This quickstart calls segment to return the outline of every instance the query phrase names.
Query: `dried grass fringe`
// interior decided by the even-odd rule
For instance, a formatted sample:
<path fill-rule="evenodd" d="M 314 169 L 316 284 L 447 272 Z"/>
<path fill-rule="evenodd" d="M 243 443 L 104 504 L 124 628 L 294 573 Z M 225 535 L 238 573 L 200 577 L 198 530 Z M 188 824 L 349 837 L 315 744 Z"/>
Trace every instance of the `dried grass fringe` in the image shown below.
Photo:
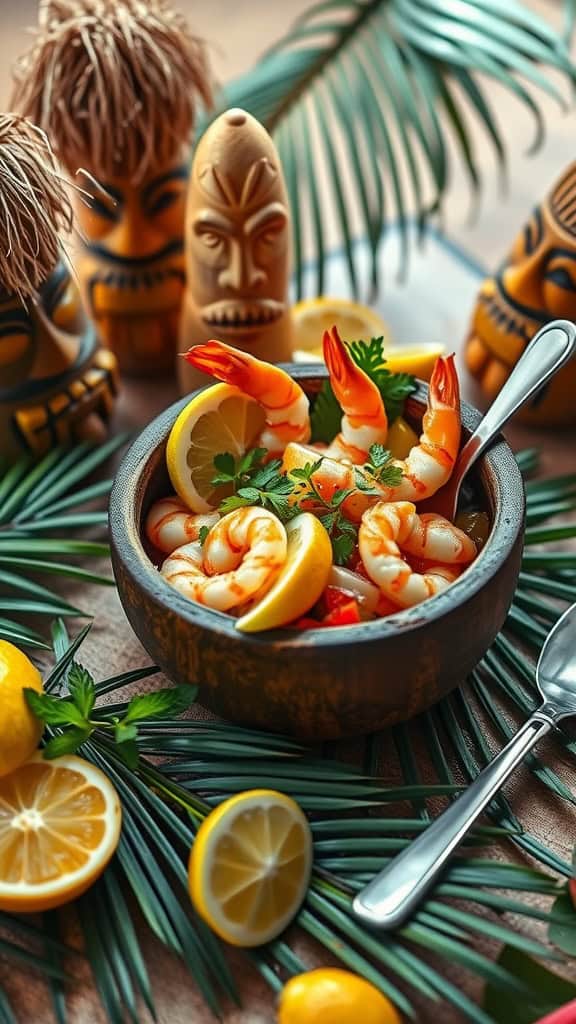
<path fill-rule="evenodd" d="M 25 118 L 14 114 L 0 114 L 0 289 L 19 296 L 23 302 L 35 293 L 52 271 L 62 250 L 59 232 L 71 230 L 73 216 L 65 182 L 57 168 L 54 156 L 44 132 Z"/>
<path fill-rule="evenodd" d="M 164 0 L 40 0 L 38 28 L 33 46 L 16 64 L 13 105 L 42 127 L 61 161 L 72 175 L 82 164 L 103 181 L 119 176 L 138 183 L 151 168 L 171 162 L 190 139 L 195 120 L 197 95 L 209 109 L 212 104 L 212 89 L 204 44 L 190 32 L 186 19 Z"/>

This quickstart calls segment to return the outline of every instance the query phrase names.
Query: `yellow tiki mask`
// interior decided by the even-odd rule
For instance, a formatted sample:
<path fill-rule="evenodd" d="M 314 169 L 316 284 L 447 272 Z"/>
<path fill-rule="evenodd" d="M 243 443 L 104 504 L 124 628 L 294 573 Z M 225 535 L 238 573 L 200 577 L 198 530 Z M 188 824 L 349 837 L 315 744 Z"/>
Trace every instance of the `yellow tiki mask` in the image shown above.
<path fill-rule="evenodd" d="M 77 222 L 85 240 L 76 254 L 75 263 L 86 307 L 95 323 L 100 337 L 116 353 L 122 370 L 127 374 L 144 375 L 173 371 L 176 342 L 185 280 L 183 239 L 187 165 L 176 163 L 162 168 L 156 168 L 137 185 L 125 178 L 86 183 L 86 191 L 91 195 L 77 198 L 75 204 Z"/>
<path fill-rule="evenodd" d="M 12 460 L 23 454 L 42 454 L 51 447 L 80 437 L 101 439 L 113 404 L 116 362 L 114 356 L 98 347 L 93 328 L 87 324 L 76 289 L 65 266 L 57 262 L 60 251 L 59 229 L 70 231 L 73 213 L 44 134 L 26 120 L 15 115 L 0 115 L 0 454 Z"/>
<path fill-rule="evenodd" d="M 271 137 L 259 122 L 243 110 L 233 109 L 224 113 L 213 122 L 198 144 L 191 171 L 186 212 L 186 261 L 187 285 L 182 314 L 180 348 L 183 352 L 194 345 L 216 338 L 272 362 L 289 361 L 292 353 L 291 320 L 287 296 L 290 259 L 290 230 L 288 198 L 278 155 Z M 183 361 L 178 366 L 182 392 L 188 391 L 205 383 L 207 377 Z"/>
<path fill-rule="evenodd" d="M 204 47 L 191 33 L 184 17 L 164 0 L 41 0 L 36 42 L 19 63 L 13 103 L 44 128 L 67 171 L 84 192 L 75 192 L 74 201 L 82 238 L 73 257 L 85 305 L 103 342 L 115 353 L 123 373 L 146 376 L 174 371 L 180 308 L 184 286 L 184 226 L 185 190 L 197 95 L 210 106 L 211 92 Z"/>
<path fill-rule="evenodd" d="M 576 319 L 576 163 L 570 166 L 544 202 L 536 208 L 498 273 L 485 281 L 479 294 L 466 347 L 467 367 L 478 380 L 486 396 L 491 399 L 498 393 L 529 341 L 542 325 L 555 318 Z M 576 360 L 572 360 L 551 382 L 535 403 L 520 414 L 520 418 L 529 423 L 556 426 L 576 424 Z"/>

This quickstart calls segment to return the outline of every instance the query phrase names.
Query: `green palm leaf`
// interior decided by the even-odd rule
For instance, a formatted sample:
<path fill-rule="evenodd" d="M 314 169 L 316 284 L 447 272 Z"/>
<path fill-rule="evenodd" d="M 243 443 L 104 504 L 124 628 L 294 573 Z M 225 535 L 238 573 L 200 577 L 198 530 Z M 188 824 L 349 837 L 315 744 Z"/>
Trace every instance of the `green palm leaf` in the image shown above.
<path fill-rule="evenodd" d="M 351 288 L 357 295 L 361 278 L 353 239 L 363 236 L 369 243 L 372 291 L 379 287 L 377 257 L 384 223 L 395 219 L 400 233 L 400 272 L 406 269 L 410 242 L 409 217 L 415 217 L 420 229 L 433 212 L 440 211 L 451 173 L 452 150 L 459 154 L 474 194 L 482 187 L 476 162 L 470 121 L 479 123 L 502 171 L 505 166 L 505 141 L 478 76 L 492 77 L 513 93 L 534 118 L 535 133 L 532 150 L 543 141 L 543 117 L 529 89 L 533 86 L 562 101 L 560 93 L 540 66 L 554 69 L 573 82 L 574 71 L 565 37 L 558 36 L 542 19 L 515 0 L 503 4 L 493 0 L 330 0 L 311 7 L 253 69 L 226 87 L 220 106 L 238 105 L 249 109 L 274 134 L 286 173 L 294 224 L 296 292 L 302 295 L 304 260 L 315 262 L 315 293 L 323 292 L 325 269 L 324 225 L 330 213 L 343 245 Z"/>
<path fill-rule="evenodd" d="M 528 484 L 528 514 L 534 524 L 527 533 L 527 556 L 537 547 L 540 564 L 526 563 L 506 626 L 465 686 L 418 719 L 366 740 L 363 770 L 313 755 L 296 742 L 225 723 L 175 719 L 143 723 L 137 735 L 141 759 L 136 772 L 125 766 L 107 732 L 96 730 L 81 752 L 110 775 L 122 798 L 125 824 L 117 854 L 98 885 L 78 902 L 79 919 L 100 1000 L 109 1021 L 137 1020 L 138 999 L 154 1014 L 153 994 L 132 911 L 135 907 L 159 940 L 183 961 L 214 1012 L 235 989 L 220 945 L 200 921 L 187 913 L 186 861 L 198 825 L 213 807 L 233 792 L 266 782 L 296 797 L 310 814 L 315 854 L 314 877 L 297 925 L 343 963 L 368 978 L 412 1020 L 422 1000 L 440 1008 L 445 1001 L 476 1024 L 493 1024 L 496 1005 L 536 1005 L 537 996 L 528 965 L 534 957 L 554 962 L 560 955 L 525 932 L 521 922 L 533 920 L 562 929 L 564 940 L 576 931 L 576 914 L 557 898 L 574 869 L 541 840 L 526 831 L 503 793 L 489 809 L 489 823 L 477 828 L 428 900 L 405 928 L 394 934 L 372 936 L 351 914 L 351 897 L 384 863 L 426 827 L 439 797 L 452 798 L 462 779 L 473 778 L 493 754 L 482 723 L 489 721 L 497 740 L 507 740 L 511 708 L 522 720 L 536 704 L 534 661 L 546 632 L 568 602 L 576 599 L 576 570 L 570 560 L 559 561 L 554 545 L 576 536 L 576 528 L 567 521 L 547 526 L 545 508 L 563 505 L 562 515 L 576 511 L 576 475 Z M 33 963 L 48 974 L 57 1024 L 67 1024 L 61 962 L 63 952 L 54 913 L 45 921 L 43 958 L 28 949 L 35 937 L 10 920 L 14 941 L 0 948 L 0 956 Z M 283 937 L 249 956 L 273 990 L 278 990 L 283 978 L 307 968 Z M 126 689 L 156 670 L 144 667 L 97 683 L 100 721 L 126 713 Z M 62 622 L 52 628 L 57 662 L 45 682 L 48 691 L 59 693 L 89 626 L 70 642 Z M 447 961 L 476 976 L 488 986 L 490 1010 L 483 1009 L 444 975 Z M 575 798 L 561 778 L 535 755 L 526 762 L 535 783 L 572 805 Z M 496 861 L 480 854 L 495 841 L 510 843 L 542 867 Z M 505 946 L 508 953 L 497 962 L 477 950 L 478 937 Z M 0 992 L 0 1022 L 13 1020 L 13 1012 Z M 576 743 L 567 735 L 559 737 L 568 758 L 576 755 Z M 518 457 L 525 472 L 537 468 L 534 452 Z"/>
<path fill-rule="evenodd" d="M 42 635 L 19 621 L 20 617 L 86 617 L 86 613 L 65 601 L 50 588 L 37 581 L 36 577 L 55 576 L 103 584 L 113 584 L 111 577 L 87 572 L 67 559 L 108 557 L 108 545 L 92 538 L 101 536 L 107 526 L 107 513 L 100 500 L 107 497 L 112 485 L 111 478 L 90 482 L 91 478 L 127 440 L 124 435 L 99 446 L 86 442 L 71 448 L 55 448 L 37 463 L 26 457 L 0 472 L 0 638 L 25 646 L 41 648 L 47 646 Z M 91 531 L 86 539 L 71 539 L 76 533 Z"/>

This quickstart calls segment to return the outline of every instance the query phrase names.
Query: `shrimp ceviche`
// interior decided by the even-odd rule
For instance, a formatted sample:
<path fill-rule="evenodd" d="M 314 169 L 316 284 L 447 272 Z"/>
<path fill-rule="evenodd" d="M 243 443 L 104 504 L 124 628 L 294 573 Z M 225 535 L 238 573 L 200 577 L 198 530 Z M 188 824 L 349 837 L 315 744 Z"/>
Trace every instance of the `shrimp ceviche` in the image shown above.
<path fill-rule="evenodd" d="M 184 358 L 220 382 L 195 395 L 177 419 L 167 445 L 167 465 L 175 493 L 158 500 L 149 510 L 144 528 L 165 582 L 192 601 L 235 617 L 237 629 L 254 632 L 281 626 L 298 629 L 351 625 L 394 614 L 431 598 L 451 585 L 474 560 L 488 533 L 488 519 L 481 511 L 459 518 L 458 526 L 432 511 L 419 511 L 419 501 L 433 508 L 433 495 L 449 480 L 460 446 L 461 429 L 459 387 L 453 356 L 438 357 L 430 379 L 428 400 L 419 437 L 398 413 L 404 399 L 414 388 L 414 379 L 386 373 L 380 339 L 347 345 L 334 327 L 323 335 L 323 351 L 330 378 L 312 405 L 301 385 L 284 370 L 215 340 L 192 348 Z M 380 366 L 374 371 L 374 357 L 362 368 L 362 352 L 381 353 Z"/>

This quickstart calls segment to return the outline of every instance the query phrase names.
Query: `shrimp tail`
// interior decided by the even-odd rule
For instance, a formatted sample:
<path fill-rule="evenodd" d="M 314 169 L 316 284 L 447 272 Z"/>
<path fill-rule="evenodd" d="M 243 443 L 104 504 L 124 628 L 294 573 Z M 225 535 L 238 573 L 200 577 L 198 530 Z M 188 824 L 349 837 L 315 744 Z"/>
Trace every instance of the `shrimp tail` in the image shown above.
<path fill-rule="evenodd" d="M 344 393 L 348 390 L 350 383 L 350 378 L 356 375 L 358 368 L 354 362 L 347 347 L 340 336 L 337 327 L 333 326 L 330 331 L 326 330 L 323 335 L 323 352 L 324 360 L 329 371 L 330 377 L 336 396 L 340 400 L 339 391 Z"/>
<path fill-rule="evenodd" d="M 431 403 L 434 406 L 438 404 L 459 411 L 460 405 L 459 383 L 455 363 L 455 356 L 452 354 L 446 357 L 439 356 L 436 361 L 430 381 L 429 387 Z"/>
<path fill-rule="evenodd" d="M 187 352 L 182 354 L 184 359 L 196 368 L 201 370 L 224 382 L 241 387 L 250 371 L 250 357 L 227 345 L 217 340 L 211 340 L 204 344 L 191 347 Z"/>

